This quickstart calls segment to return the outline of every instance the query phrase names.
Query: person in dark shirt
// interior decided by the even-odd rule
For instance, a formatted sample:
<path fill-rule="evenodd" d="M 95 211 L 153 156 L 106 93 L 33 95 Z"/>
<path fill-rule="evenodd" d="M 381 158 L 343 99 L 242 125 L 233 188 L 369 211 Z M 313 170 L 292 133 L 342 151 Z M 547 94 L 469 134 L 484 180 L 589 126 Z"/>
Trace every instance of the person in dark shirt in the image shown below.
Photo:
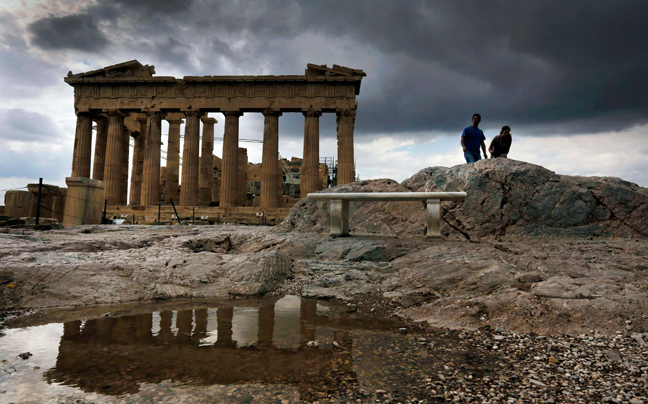
<path fill-rule="evenodd" d="M 492 140 L 489 147 L 489 151 L 491 154 L 491 158 L 496 158 L 498 157 L 507 158 L 512 142 L 512 137 L 509 126 L 504 126 L 501 131 L 499 135 L 495 136 Z"/>
<path fill-rule="evenodd" d="M 474 114 L 472 118 L 473 123 L 472 126 L 465 128 L 461 136 L 461 143 L 465 158 L 467 163 L 473 163 L 481 159 L 480 150 L 480 145 L 483 152 L 484 158 L 488 158 L 486 153 L 485 140 L 486 139 L 482 130 L 478 128 L 481 118 L 480 114 Z"/>

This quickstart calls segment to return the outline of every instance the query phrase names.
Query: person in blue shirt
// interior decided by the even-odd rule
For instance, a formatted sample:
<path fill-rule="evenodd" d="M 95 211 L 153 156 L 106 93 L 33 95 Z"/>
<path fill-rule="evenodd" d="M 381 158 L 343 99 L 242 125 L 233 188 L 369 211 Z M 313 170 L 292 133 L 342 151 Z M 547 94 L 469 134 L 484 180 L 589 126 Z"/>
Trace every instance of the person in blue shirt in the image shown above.
<path fill-rule="evenodd" d="M 466 161 L 468 163 L 473 163 L 481 159 L 480 150 L 480 145 L 483 152 L 484 158 L 488 158 L 484 141 L 486 139 L 482 130 L 478 128 L 481 118 L 480 114 L 474 114 L 472 118 L 472 126 L 466 127 L 463 132 L 461 138 L 461 143 Z"/>

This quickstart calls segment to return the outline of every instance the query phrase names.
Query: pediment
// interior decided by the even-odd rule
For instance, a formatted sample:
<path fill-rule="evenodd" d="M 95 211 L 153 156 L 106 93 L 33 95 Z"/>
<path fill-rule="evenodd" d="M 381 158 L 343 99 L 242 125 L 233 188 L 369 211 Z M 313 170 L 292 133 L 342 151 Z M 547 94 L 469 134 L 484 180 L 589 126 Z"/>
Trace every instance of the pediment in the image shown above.
<path fill-rule="evenodd" d="M 330 68 L 325 65 L 307 64 L 306 75 L 307 77 L 316 76 L 341 76 L 345 77 L 354 76 L 359 76 L 363 77 L 367 74 L 362 70 L 358 69 L 354 69 L 342 66 L 336 65 L 335 64 Z"/>
<path fill-rule="evenodd" d="M 106 77 L 110 78 L 119 77 L 151 77 L 155 72 L 154 66 L 150 65 L 142 65 L 138 60 L 133 60 L 114 65 L 105 67 L 101 69 L 76 74 L 68 73 L 67 77 L 72 78 L 99 78 Z"/>

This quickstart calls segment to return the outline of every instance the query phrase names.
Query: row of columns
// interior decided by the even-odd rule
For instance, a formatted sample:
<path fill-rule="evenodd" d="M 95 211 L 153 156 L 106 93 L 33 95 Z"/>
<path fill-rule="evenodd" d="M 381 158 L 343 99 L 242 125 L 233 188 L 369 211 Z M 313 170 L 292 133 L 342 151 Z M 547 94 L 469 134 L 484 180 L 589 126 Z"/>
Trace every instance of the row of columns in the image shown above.
<path fill-rule="evenodd" d="M 213 183 L 212 159 L 216 119 L 207 117 L 199 111 L 185 111 L 186 121 L 183 154 L 182 177 L 180 184 L 178 180 L 179 168 L 180 119 L 169 119 L 169 132 L 165 189 L 165 194 L 183 206 L 210 205 Z M 124 125 L 124 114 L 120 111 L 108 111 L 108 119 L 96 118 L 97 127 L 92 178 L 104 182 L 106 198 L 109 204 L 126 204 L 128 182 L 129 134 Z M 132 205 L 157 205 L 160 200 L 160 184 L 161 124 L 163 113 L 159 111 L 148 111 L 146 119 L 139 119 L 139 131 L 132 134 L 135 140 L 131 173 L 130 199 L 128 203 Z M 278 140 L 280 111 L 269 109 L 263 111 L 264 122 L 260 208 L 273 208 L 279 205 L 279 189 Z M 244 114 L 239 111 L 224 111 L 225 121 L 220 193 L 220 207 L 238 206 L 240 189 L 239 172 L 239 118 Z M 303 112 L 305 119 L 303 159 L 301 174 L 301 196 L 321 189 L 319 178 L 319 120 L 323 112 L 312 110 Z M 355 116 L 355 110 L 339 110 L 337 114 L 338 152 L 338 185 L 354 181 L 353 135 Z M 81 113 L 77 117 L 77 122 L 72 170 L 72 177 L 90 178 L 92 131 L 93 116 Z M 200 145 L 200 123 L 202 119 L 203 125 L 203 137 Z"/>

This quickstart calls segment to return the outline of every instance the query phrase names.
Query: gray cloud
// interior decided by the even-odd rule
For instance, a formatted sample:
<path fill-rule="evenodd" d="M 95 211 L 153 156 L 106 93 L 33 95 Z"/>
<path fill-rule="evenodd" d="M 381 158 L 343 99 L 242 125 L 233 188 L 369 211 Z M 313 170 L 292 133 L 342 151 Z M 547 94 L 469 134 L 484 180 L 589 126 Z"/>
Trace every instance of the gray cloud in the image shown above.
<path fill-rule="evenodd" d="M 47 50 L 54 50 L 69 49 L 90 52 L 98 52 L 104 49 L 110 43 L 103 33 L 99 28 L 90 14 L 75 14 L 62 17 L 56 17 L 52 16 L 35 21 L 29 25 L 28 30 L 32 35 L 32 43 L 41 48 Z"/>
<path fill-rule="evenodd" d="M 56 133 L 53 133 L 55 126 L 49 116 L 17 108 L 6 110 L 0 110 L 0 125 L 3 129 L 0 133 L 0 139 L 7 140 L 25 142 L 47 142 L 58 137 Z"/>
<path fill-rule="evenodd" d="M 648 83 L 643 79 L 648 71 L 648 25 L 643 22 L 648 6 L 644 0 L 602 1 L 551 1 L 485 2 L 478 0 L 455 2 L 416 0 L 405 2 L 374 0 L 307 2 L 271 0 L 175 1 L 151 1 L 120 0 L 89 5 L 84 14 L 38 20 L 30 26 L 36 44 L 46 49 L 66 48 L 91 51 L 104 47 L 109 37 L 128 59 L 135 55 L 143 63 L 157 65 L 159 74 L 167 74 L 162 68 L 185 75 L 252 74 L 301 74 L 307 62 L 338 64 L 364 69 L 367 73 L 359 100 L 360 108 L 356 129 L 359 137 L 376 133 L 454 131 L 468 123 L 475 110 L 483 114 L 483 125 L 497 127 L 505 123 L 529 128 L 532 133 L 596 132 L 648 122 Z M 74 32 L 83 32 L 83 40 L 65 30 L 76 20 Z M 368 57 L 369 53 L 380 54 L 380 59 Z"/>

